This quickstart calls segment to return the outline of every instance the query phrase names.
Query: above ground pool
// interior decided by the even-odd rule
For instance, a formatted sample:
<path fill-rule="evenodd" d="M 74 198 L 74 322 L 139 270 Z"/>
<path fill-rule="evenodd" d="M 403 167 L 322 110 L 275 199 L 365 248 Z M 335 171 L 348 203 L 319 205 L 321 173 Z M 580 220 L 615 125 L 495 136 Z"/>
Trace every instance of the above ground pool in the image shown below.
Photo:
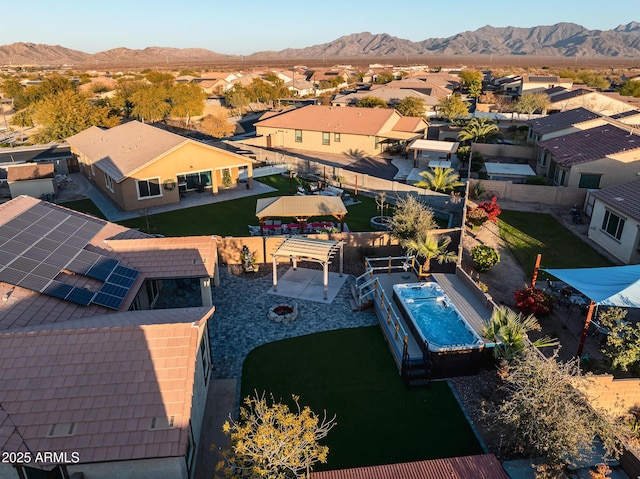
<path fill-rule="evenodd" d="M 484 347 L 484 342 L 471 327 L 436 282 L 427 282 L 425 283 L 397 284 L 393 286 L 394 294 L 399 304 L 404 309 L 403 313 L 409 324 L 410 329 L 417 335 L 417 339 L 427 346 L 429 351 L 436 352 L 477 349 Z"/>

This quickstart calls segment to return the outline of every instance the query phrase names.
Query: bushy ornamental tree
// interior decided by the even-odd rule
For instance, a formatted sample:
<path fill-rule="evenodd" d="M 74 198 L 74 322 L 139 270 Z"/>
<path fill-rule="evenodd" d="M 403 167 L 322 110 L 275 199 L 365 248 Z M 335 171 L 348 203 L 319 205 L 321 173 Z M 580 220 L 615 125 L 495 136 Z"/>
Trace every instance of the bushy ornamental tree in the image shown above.
<path fill-rule="evenodd" d="M 626 320 L 627 310 L 616 307 L 611 307 L 599 313 L 598 318 L 600 324 L 609 330 L 602 353 L 611 360 L 612 367 L 624 371 L 630 371 L 636 373 L 640 372 L 640 323 L 631 322 Z"/>
<path fill-rule="evenodd" d="M 476 207 L 477 208 L 469 208 L 467 212 L 466 219 L 465 221 L 466 225 L 473 229 L 477 228 L 483 224 L 488 221 L 488 214 L 484 209 Z"/>
<path fill-rule="evenodd" d="M 597 436 L 603 444 L 606 457 L 617 457 L 622 449 L 620 440 L 622 429 L 605 415 L 592 409 L 578 387 L 581 378 L 577 359 L 567 363 L 557 362 L 556 357 L 546 358 L 535 349 L 529 347 L 522 350 L 509 364 L 504 382 L 499 390 L 504 399 L 488 408 L 486 419 L 491 428 L 496 430 L 504 440 L 503 448 L 509 453 L 518 457 L 543 458 L 548 466 L 561 470 L 576 464 L 595 453 L 594 440 Z"/>
<path fill-rule="evenodd" d="M 541 290 L 531 286 L 527 286 L 523 289 L 514 291 L 514 300 L 515 298 L 517 308 L 524 314 L 531 314 L 537 317 L 542 317 L 547 315 L 550 313 L 553 304 L 552 297 Z"/>
<path fill-rule="evenodd" d="M 293 411 L 286 405 L 275 401 L 272 395 L 269 402 L 264 393 L 260 395 L 256 392 L 254 396 L 245 398 L 244 405 L 240 409 L 240 420 L 236 421 L 230 418 L 223 426 L 224 433 L 230 436 L 231 442 L 227 450 L 223 454 L 223 459 L 217 467 L 220 476 L 237 479 L 260 477 L 278 479 L 308 478 L 312 467 L 317 462 L 326 463 L 329 447 L 318 444 L 336 424 L 334 416 L 329 419 L 325 413 L 321 418 L 308 408 L 299 406 L 299 396 L 292 395 L 295 406 Z"/>
<path fill-rule="evenodd" d="M 500 255 L 496 249 L 486 245 L 477 245 L 471 249 L 471 257 L 473 261 L 475 269 L 479 272 L 485 272 L 500 262 Z"/>
<path fill-rule="evenodd" d="M 493 196 L 490 202 L 484 202 L 479 204 L 478 207 L 483 210 L 487 213 L 487 219 L 490 221 L 497 222 L 497 219 L 501 212 L 501 210 L 497 202 L 497 197 Z"/>

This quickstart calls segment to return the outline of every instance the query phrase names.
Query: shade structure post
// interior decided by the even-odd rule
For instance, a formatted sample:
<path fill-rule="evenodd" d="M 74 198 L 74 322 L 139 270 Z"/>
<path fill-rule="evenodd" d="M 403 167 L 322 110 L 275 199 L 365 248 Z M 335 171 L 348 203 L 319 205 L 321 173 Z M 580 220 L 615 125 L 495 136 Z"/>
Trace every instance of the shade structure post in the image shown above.
<path fill-rule="evenodd" d="M 273 271 L 272 275 L 273 279 L 273 291 L 277 293 L 277 284 L 278 280 L 277 273 L 277 259 L 274 255 L 273 258 Z"/>
<path fill-rule="evenodd" d="M 534 288 L 536 283 L 539 270 L 541 262 L 541 254 L 539 253 L 536 258 L 536 262 L 534 268 L 531 284 L 531 288 Z"/>
<path fill-rule="evenodd" d="M 324 300 L 328 300 L 328 262 L 324 262 L 323 265 L 323 291 L 324 297 L 323 295 Z"/>
<path fill-rule="evenodd" d="M 579 358 L 581 357 L 587 334 L 593 314 L 595 303 L 593 300 L 590 300 L 589 306 L 580 340 L 577 352 L 575 356 Z"/>

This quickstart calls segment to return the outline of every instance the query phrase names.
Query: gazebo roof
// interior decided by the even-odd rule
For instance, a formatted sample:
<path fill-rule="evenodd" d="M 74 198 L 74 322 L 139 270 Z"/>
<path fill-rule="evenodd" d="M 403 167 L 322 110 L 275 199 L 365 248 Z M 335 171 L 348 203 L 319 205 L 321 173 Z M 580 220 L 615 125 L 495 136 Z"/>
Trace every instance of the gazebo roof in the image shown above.
<path fill-rule="evenodd" d="M 329 262 L 335 255 L 343 243 L 342 241 L 314 239 L 303 237 L 292 237 L 284 240 L 278 248 L 273 254 L 274 257 L 293 257 L 314 260 L 322 263 Z"/>
<path fill-rule="evenodd" d="M 256 215 L 259 219 L 273 217 L 307 217 L 331 215 L 336 216 L 342 216 L 346 214 L 347 210 L 341 198 L 337 196 L 311 195 L 303 196 L 296 195 L 292 196 L 286 196 L 262 198 L 257 199 L 256 208 Z"/>

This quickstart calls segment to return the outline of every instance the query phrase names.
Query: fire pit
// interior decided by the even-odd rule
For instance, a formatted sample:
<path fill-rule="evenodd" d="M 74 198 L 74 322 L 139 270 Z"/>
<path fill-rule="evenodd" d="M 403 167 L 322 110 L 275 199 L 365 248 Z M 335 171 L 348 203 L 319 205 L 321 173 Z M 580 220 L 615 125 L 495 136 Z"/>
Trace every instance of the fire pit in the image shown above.
<path fill-rule="evenodd" d="M 287 323 L 293 321 L 297 318 L 298 312 L 298 308 L 295 302 L 291 304 L 280 304 L 276 305 L 269 309 L 268 315 L 268 319 L 272 321 L 277 322 Z"/>

